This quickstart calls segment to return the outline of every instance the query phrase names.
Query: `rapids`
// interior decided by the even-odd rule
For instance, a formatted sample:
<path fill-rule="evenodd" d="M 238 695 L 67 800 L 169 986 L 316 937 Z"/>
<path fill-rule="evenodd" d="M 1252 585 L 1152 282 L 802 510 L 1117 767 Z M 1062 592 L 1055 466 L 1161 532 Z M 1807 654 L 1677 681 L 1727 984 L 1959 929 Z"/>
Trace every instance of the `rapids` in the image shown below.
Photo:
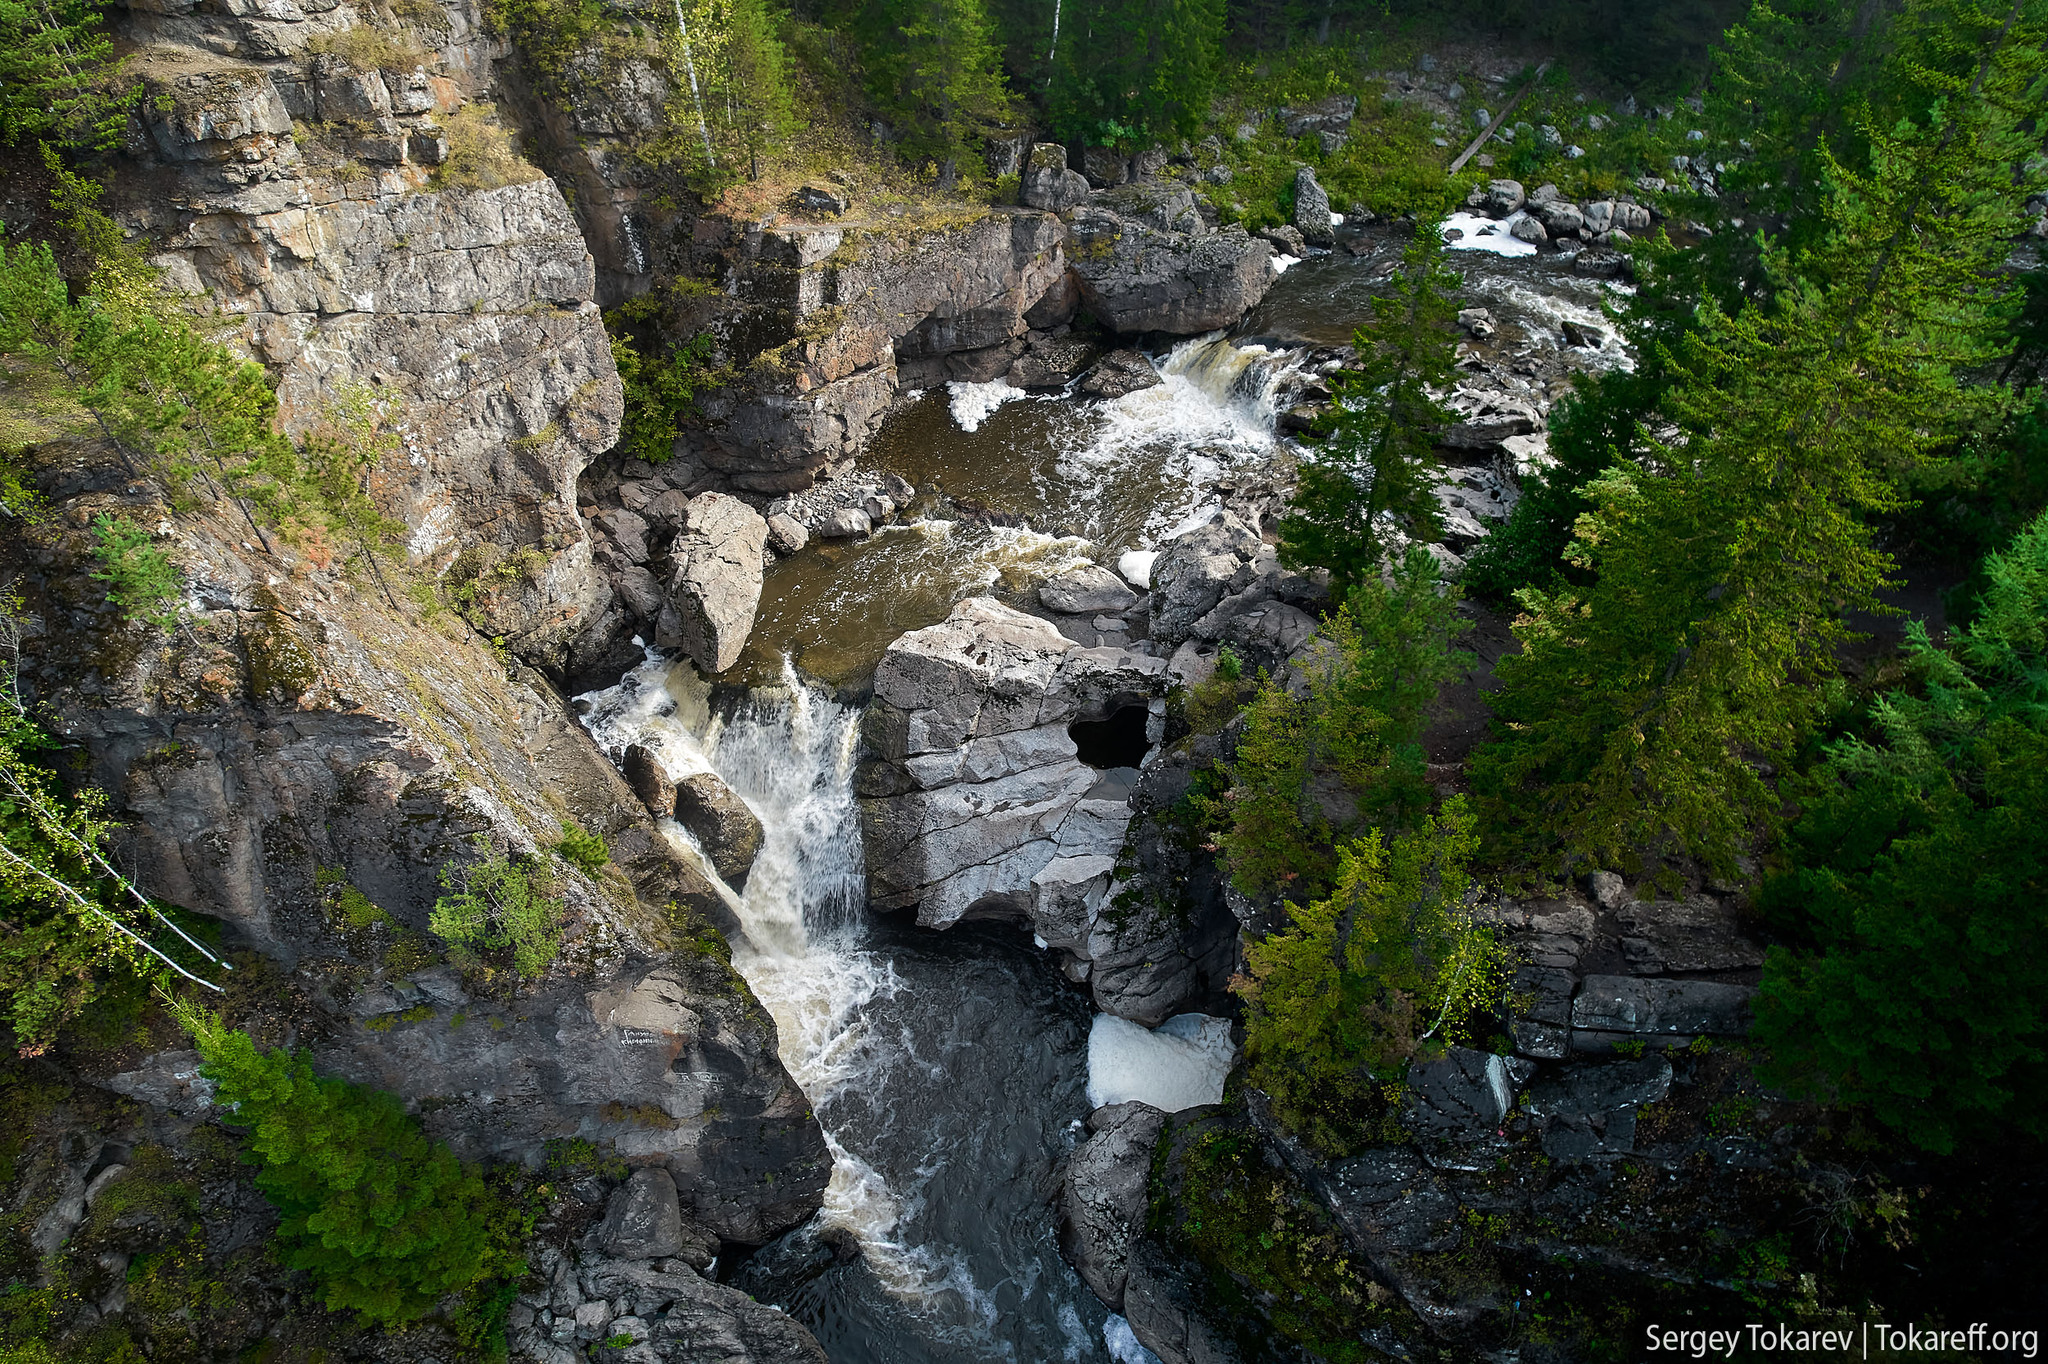
<path fill-rule="evenodd" d="M 1094 1103 L 1138 1095 L 1173 1107 L 1216 1098 L 1232 1052 L 1223 1022 L 1188 1014 L 1154 1032 L 1101 1016 L 1019 932 L 969 923 L 941 935 L 868 913 L 853 779 L 859 714 L 804 677 L 859 682 L 898 633 L 942 620 L 959 597 L 1000 585 L 1014 591 L 1070 565 L 1096 560 L 1147 572 L 1151 553 L 1213 500 L 1212 482 L 1274 455 L 1276 411 L 1316 347 L 1347 341 L 1399 254 L 1392 241 L 1366 257 L 1325 256 L 1296 263 L 1233 334 L 1186 340 L 1158 359 L 1160 386 L 1094 406 L 969 384 L 927 393 L 886 424 L 868 462 L 909 479 L 923 494 L 908 521 L 857 543 L 826 543 L 771 567 L 747 657 L 729 678 L 754 689 L 715 696 L 689 666 L 652 657 L 612 687 L 580 698 L 590 732 L 615 759 L 633 742 L 651 747 L 671 777 L 715 771 L 761 818 L 765 842 L 742 893 L 723 887 L 685 829 L 666 821 L 662 832 L 722 890 L 741 928 L 732 960 L 777 1024 L 783 1060 L 812 1103 L 836 1162 L 822 1211 L 810 1223 L 720 1272 L 728 1281 L 804 1321 L 837 1364 L 1025 1364 L 1063 1360 L 1144 1364 L 1151 1358 L 1060 1259 L 1053 1227 L 1059 1170 Z M 1599 344 L 1572 348 L 1569 368 L 1596 369 L 1629 363 L 1600 311 L 1604 287 L 1532 261 L 1473 251 L 1456 258 L 1470 301 L 1492 309 L 1503 335 L 1482 352 L 1509 365 L 1561 347 L 1564 321 L 1602 332 Z"/>

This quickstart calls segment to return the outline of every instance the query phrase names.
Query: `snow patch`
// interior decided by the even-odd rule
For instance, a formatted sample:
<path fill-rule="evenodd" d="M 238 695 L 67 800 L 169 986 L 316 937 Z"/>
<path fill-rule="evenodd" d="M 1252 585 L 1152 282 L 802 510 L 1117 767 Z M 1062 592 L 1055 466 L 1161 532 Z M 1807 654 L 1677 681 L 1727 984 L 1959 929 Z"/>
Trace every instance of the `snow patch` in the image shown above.
<path fill-rule="evenodd" d="M 1117 561 L 1117 570 L 1132 586 L 1141 590 L 1150 590 L 1153 567 L 1161 551 L 1153 550 L 1130 550 L 1122 554 Z"/>
<path fill-rule="evenodd" d="M 986 382 L 953 381 L 947 384 L 951 414 L 956 424 L 963 432 L 972 433 L 999 407 L 1009 402 L 1027 397 L 1026 392 L 1000 380 Z"/>
<path fill-rule="evenodd" d="M 1534 243 L 1525 242 L 1511 235 L 1512 226 L 1522 215 L 1518 214 L 1506 220 L 1496 221 L 1476 214 L 1461 212 L 1446 217 L 1443 227 L 1447 248 L 1454 250 L 1482 250 L 1506 257 L 1534 256 L 1538 249 Z"/>
<path fill-rule="evenodd" d="M 1221 1101 L 1224 1082 L 1235 1055 L 1227 1019 L 1192 1013 L 1175 1016 L 1152 1031 L 1133 1021 L 1098 1013 L 1090 1030 L 1087 1096 L 1092 1107 L 1138 1100 L 1170 1113 Z"/>

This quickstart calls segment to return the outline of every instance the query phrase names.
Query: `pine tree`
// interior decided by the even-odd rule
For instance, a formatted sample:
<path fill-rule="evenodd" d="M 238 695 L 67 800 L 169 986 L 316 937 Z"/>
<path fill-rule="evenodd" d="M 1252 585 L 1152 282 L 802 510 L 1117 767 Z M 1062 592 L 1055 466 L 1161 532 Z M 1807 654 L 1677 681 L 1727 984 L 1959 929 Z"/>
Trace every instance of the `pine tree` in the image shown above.
<path fill-rule="evenodd" d="M 1960 1139 L 2011 1125 L 2037 1136 L 2048 1133 L 2048 941 L 2044 935 L 2043 896 L 2048 890 L 2048 514 L 1991 560 L 1978 615 L 1946 651 L 1934 648 L 1920 622 L 1911 626 L 1907 653 L 1916 686 L 1888 693 L 1874 707 L 1868 732 L 1838 740 L 1803 794 L 1805 810 L 1789 837 L 1790 865 L 1766 883 L 1759 902 L 1788 929 L 1813 943 L 1811 950 L 1772 949 L 1758 1001 L 1757 1035 L 1770 1050 L 1765 1073 L 1773 1082 L 1842 1102 L 1864 1104 L 1919 1145 L 1946 1152 Z"/>
<path fill-rule="evenodd" d="M 901 147 L 912 157 L 937 164 L 941 184 L 951 184 L 987 133 L 1011 117 L 1011 101 L 1002 76 L 1000 54 L 983 0 L 874 0 L 863 17 L 863 47 L 871 97 L 898 129 Z"/>
<path fill-rule="evenodd" d="M 1230 764 L 1229 827 L 1216 837 L 1238 891 L 1256 899 L 1279 898 L 1301 904 L 1324 893 L 1335 864 L 1335 843 L 1367 822 L 1389 830 L 1405 828 L 1426 809 L 1431 797 L 1421 739 L 1427 713 L 1443 685 L 1471 661 L 1452 647 L 1466 626 L 1456 613 L 1458 592 L 1439 583 L 1434 556 L 1418 545 L 1393 566 L 1389 579 L 1362 582 L 1324 624 L 1324 646 L 1301 663 L 1305 686 L 1301 695 L 1272 679 L 1265 680 L 1249 709 Z"/>
<path fill-rule="evenodd" d="M 47 138 L 65 145 L 103 150 L 117 143 L 140 86 L 125 82 L 103 22 L 101 7 L 86 0 L 0 0 L 0 146 Z"/>
<path fill-rule="evenodd" d="M 1335 400 L 1324 422 L 1325 442 L 1302 466 L 1291 508 L 1280 524 L 1280 552 L 1289 565 L 1327 567 L 1339 584 L 1359 583 L 1378 573 L 1388 537 L 1386 515 L 1404 521 L 1412 538 L 1427 541 L 1438 536 L 1439 510 L 1432 490 L 1435 438 L 1454 417 L 1431 393 L 1449 386 L 1455 359 L 1456 274 L 1443 267 L 1444 246 L 1439 221 L 1420 222 L 1385 295 L 1373 299 L 1371 319 L 1355 334 L 1356 367 L 1342 372 L 1334 384 Z"/>
<path fill-rule="evenodd" d="M 1276 1115 L 1314 1145 L 1335 1155 L 1354 1150 L 1374 1109 L 1379 1084 L 1398 1079 L 1417 1052 L 1459 1040 L 1468 1017 L 1497 1000 L 1504 982 L 1506 953 L 1466 912 L 1467 865 L 1478 844 L 1464 800 L 1455 798 L 1412 830 L 1383 839 L 1375 829 L 1343 846 L 1327 897 L 1289 908 L 1287 925 L 1247 948 L 1247 972 L 1231 984 L 1245 1002 L 1247 1079 L 1271 1097 Z"/>
<path fill-rule="evenodd" d="M 248 1036 L 195 1009 L 182 1009 L 179 1016 L 194 1036 L 206 1076 L 217 1084 L 215 1102 L 231 1110 L 230 1125 L 244 1128 L 257 1186 L 282 1214 L 277 1234 L 286 1264 L 313 1274 L 330 1309 L 355 1311 L 372 1323 L 400 1323 L 424 1317 L 444 1298 L 523 1271 L 515 1212 L 443 1144 L 429 1140 L 393 1096 L 314 1074 L 305 1052 L 260 1051 Z"/>
<path fill-rule="evenodd" d="M 1154 143 L 1193 135 L 1207 117 L 1218 71 L 1224 24 L 1224 0 L 1074 0 L 1064 6 L 1059 47 L 1045 103 L 1056 134 L 1064 140 L 1079 138 L 1101 145 Z"/>
<path fill-rule="evenodd" d="M 1965 377 L 1999 355 L 2010 293 L 1999 271 L 2019 204 L 2010 169 L 2022 158 L 2025 122 L 2041 95 L 2041 26 L 2018 6 L 1977 22 L 1978 71 L 1922 122 L 1864 129 L 1872 150 L 1868 174 L 1827 161 L 1827 233 L 1808 254 L 1769 253 L 1770 299 L 1730 317 L 1704 302 L 1699 328 L 1670 360 L 1674 386 L 1664 405 L 1680 432 L 1596 480 L 1570 557 L 1596 579 L 1587 588 L 1523 592 L 1522 654 L 1502 661 L 1498 739 L 1475 756 L 1474 778 L 1502 853 L 1633 867 L 1664 853 L 1690 852 L 1726 869 L 1749 833 L 1778 819 L 1766 768 L 1785 766 L 1818 717 L 1817 684 L 1832 673 L 1846 610 L 1874 607 L 1890 562 L 1871 542 L 1866 519 L 1900 506 L 1899 480 L 1999 413 L 2004 395 Z"/>

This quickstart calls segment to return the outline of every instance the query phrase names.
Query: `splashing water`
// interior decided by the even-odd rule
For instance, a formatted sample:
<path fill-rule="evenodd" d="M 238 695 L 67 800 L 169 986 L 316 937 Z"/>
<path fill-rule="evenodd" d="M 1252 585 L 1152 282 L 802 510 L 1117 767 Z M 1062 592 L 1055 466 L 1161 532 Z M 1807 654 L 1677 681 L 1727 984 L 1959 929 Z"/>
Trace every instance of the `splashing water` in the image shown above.
<path fill-rule="evenodd" d="M 585 726 L 615 760 L 632 743 L 647 747 L 670 778 L 715 772 L 763 823 L 763 843 L 742 893 L 724 886 L 687 830 L 663 820 L 662 833 L 723 894 L 744 931 L 732 944 L 734 965 L 776 1021 L 781 1057 L 816 1112 L 835 1163 L 818 1218 L 747 1266 L 745 1288 L 789 1304 L 842 1359 L 865 1360 L 859 1341 L 873 1338 L 891 1360 L 1023 1361 L 1070 1354 L 1069 1342 L 1088 1339 L 1104 1315 L 1059 1262 L 1038 1181 L 1007 1167 L 1020 1151 L 1049 1170 L 1081 1112 L 1087 1006 L 1064 997 L 1043 958 L 998 944 L 945 943 L 881 951 L 866 916 L 864 867 L 852 784 L 859 714 L 802 684 L 785 662 L 780 685 L 757 689 L 730 712 L 717 708 L 691 665 L 651 657 L 614 687 L 586 695 Z M 836 1227 L 860 1244 L 859 1284 L 823 1293 L 803 1266 L 822 1232 Z M 1051 1003 L 1020 1009 L 1004 993 L 1027 974 Z M 1001 1056 L 1005 1045 L 1038 1049 L 1037 1066 Z"/>

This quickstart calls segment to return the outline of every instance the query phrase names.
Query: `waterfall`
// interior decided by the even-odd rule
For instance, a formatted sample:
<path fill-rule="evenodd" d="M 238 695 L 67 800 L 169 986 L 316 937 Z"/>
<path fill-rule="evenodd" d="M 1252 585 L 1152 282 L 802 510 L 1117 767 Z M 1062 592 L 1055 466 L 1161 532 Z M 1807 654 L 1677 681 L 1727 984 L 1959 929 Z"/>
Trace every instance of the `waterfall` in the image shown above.
<path fill-rule="evenodd" d="M 694 105 L 708 163 L 714 167 L 716 163 L 703 112 L 703 107 L 681 0 L 674 0 L 675 13 L 678 23 L 678 31 Z"/>
<path fill-rule="evenodd" d="M 858 714 L 805 685 L 785 661 L 782 686 L 758 689 L 729 716 L 712 712 L 708 687 L 689 664 L 651 657 L 612 688 L 587 694 L 584 724 L 614 761 L 633 743 L 649 748 L 672 780 L 707 771 L 718 775 L 762 821 L 763 843 L 741 893 L 722 883 L 689 832 L 670 819 L 659 822 L 662 834 L 718 888 L 740 921 L 744 934 L 731 944 L 733 965 L 775 1020 L 781 1059 L 818 1114 L 835 1164 L 817 1225 L 843 1228 L 858 1238 L 868 1265 L 887 1288 L 912 1301 L 957 1288 L 958 1268 L 895 1235 L 901 1209 L 885 1179 L 841 1144 L 831 1120 L 831 1099 L 875 1065 L 863 1010 L 903 987 L 890 964 L 865 946 L 865 870 L 852 778 L 858 743 Z"/>

